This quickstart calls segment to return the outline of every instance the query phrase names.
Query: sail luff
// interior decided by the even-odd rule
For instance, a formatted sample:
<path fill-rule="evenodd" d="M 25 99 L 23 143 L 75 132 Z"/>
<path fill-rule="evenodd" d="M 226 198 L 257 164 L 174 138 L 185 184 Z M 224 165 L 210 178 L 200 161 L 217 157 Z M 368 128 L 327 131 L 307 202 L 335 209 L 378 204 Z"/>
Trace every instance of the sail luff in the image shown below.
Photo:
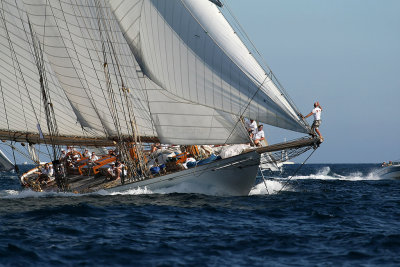
<path fill-rule="evenodd" d="M 211 38 L 215 43 L 240 69 L 244 73 L 253 81 L 257 88 L 265 93 L 277 104 L 296 121 L 303 127 L 304 123 L 299 116 L 297 109 L 286 97 L 276 84 L 272 81 L 272 72 L 265 71 L 255 58 L 247 47 L 236 33 L 223 15 L 223 13 L 218 11 L 219 17 L 212 14 L 206 11 L 197 12 L 193 14 L 192 10 L 195 9 L 198 11 L 206 6 L 199 1 L 187 0 L 181 0 L 185 5 L 188 10 L 205 31 L 207 31 Z M 234 49 L 228 50 L 226 43 L 230 44 L 234 38 L 227 38 L 224 36 L 233 33 L 233 37 L 236 37 L 236 46 L 248 53 L 248 58 L 244 62 L 241 58 L 231 51 Z M 224 27 L 225 35 L 217 31 L 211 33 L 210 29 L 218 29 L 218 26 L 225 24 Z M 253 66 L 253 69 L 249 69 L 244 65 L 246 61 L 250 62 Z M 215 22 L 211 25 L 212 17 L 220 18 L 219 23 Z M 218 8 L 211 6 L 210 10 Z M 228 39 L 225 42 L 220 39 Z M 199 18 L 199 16 L 203 16 L 203 18 Z M 250 103 L 254 99 L 250 99 Z"/>
<path fill-rule="evenodd" d="M 298 115 L 285 99 L 244 45 L 214 4 L 208 1 L 174 0 L 168 1 L 146 0 L 140 0 L 133 3 L 129 1 L 109 2 L 134 53 L 141 65 L 143 72 L 159 86 L 175 96 L 194 103 L 239 116 L 243 115 L 250 118 L 279 127 L 301 132 L 308 132 L 307 126 L 299 119 Z M 244 107 L 251 102 L 248 109 L 244 111 Z M 134 8 L 140 6 L 140 10 Z M 172 69 L 172 73 L 167 72 Z"/>

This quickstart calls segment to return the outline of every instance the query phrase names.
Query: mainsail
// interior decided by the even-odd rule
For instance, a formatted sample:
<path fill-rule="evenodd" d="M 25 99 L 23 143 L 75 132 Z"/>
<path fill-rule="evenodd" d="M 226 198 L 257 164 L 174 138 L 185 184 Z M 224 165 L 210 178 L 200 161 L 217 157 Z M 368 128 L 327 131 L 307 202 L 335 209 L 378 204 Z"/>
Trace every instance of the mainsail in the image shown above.
<path fill-rule="evenodd" d="M 215 4 L 207 0 L 125 0 L 114 1 L 100 0 L 2 0 L 0 8 L 0 76 L 3 101 L 0 105 L 0 138 L 35 143 L 45 143 L 50 133 L 46 127 L 46 117 L 41 98 L 39 75 L 34 56 L 33 37 L 39 41 L 43 54 L 44 66 L 59 134 L 54 142 L 61 144 L 110 145 L 116 137 L 131 140 L 132 135 L 140 136 L 142 141 L 160 141 L 164 143 L 183 144 L 201 144 L 242 143 L 247 142 L 248 136 L 238 121 L 240 117 L 248 117 L 274 126 L 299 132 L 308 132 L 308 126 L 299 117 L 298 113 L 254 58 L 229 24 Z M 38 124 L 44 133 L 44 139 L 39 136 Z"/>

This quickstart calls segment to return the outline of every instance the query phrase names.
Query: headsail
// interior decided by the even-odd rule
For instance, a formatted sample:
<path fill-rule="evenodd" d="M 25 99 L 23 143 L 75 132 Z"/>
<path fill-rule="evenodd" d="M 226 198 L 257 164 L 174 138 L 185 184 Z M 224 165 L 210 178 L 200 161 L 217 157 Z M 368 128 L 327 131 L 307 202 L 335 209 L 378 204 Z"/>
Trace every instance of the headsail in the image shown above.
<path fill-rule="evenodd" d="M 148 0 L 124 1 L 109 1 L 116 16 L 144 72 L 155 82 L 167 91 L 182 99 L 239 116 L 243 115 L 271 125 L 300 132 L 308 132 L 308 128 L 291 105 L 257 62 L 223 16 L 216 5 L 209 1 L 187 0 L 174 0 L 168 1 Z"/>
<path fill-rule="evenodd" d="M 145 79 L 146 86 L 149 99 L 149 106 L 158 136 L 162 143 L 173 144 L 184 144 L 188 145 L 203 144 L 222 144 L 226 143 L 230 144 L 245 143 L 249 142 L 248 133 L 240 123 L 237 123 L 237 117 L 225 112 L 216 110 L 211 108 L 188 101 L 184 101 L 158 86 L 148 79 Z"/>

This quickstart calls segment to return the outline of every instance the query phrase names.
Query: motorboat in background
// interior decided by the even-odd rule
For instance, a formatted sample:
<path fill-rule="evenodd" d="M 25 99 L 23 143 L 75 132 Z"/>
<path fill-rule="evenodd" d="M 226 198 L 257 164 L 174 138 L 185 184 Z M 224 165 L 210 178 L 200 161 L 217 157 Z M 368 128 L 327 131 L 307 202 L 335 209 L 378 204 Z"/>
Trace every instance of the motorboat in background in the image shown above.
<path fill-rule="evenodd" d="M 376 171 L 376 175 L 377 175 L 382 178 L 389 179 L 400 179 L 400 162 L 389 162 L 389 164 L 382 164 L 381 168 L 380 169 Z"/>

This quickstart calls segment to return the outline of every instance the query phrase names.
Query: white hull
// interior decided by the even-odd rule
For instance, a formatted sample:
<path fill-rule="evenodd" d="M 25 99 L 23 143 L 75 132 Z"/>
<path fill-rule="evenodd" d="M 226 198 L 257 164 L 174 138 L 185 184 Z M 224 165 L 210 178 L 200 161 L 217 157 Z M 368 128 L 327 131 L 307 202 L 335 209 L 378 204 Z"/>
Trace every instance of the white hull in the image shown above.
<path fill-rule="evenodd" d="M 391 165 L 393 166 L 384 167 L 376 172 L 377 175 L 382 178 L 391 179 L 400 179 L 400 165 Z"/>
<path fill-rule="evenodd" d="M 260 154 L 255 152 L 248 153 L 225 159 L 216 161 L 205 165 L 196 167 L 171 174 L 137 182 L 127 184 L 107 189 L 110 192 L 119 192 L 133 189 L 146 188 L 152 191 L 183 185 L 185 185 L 185 193 L 201 193 L 215 195 L 242 196 L 248 195 L 255 182 L 260 160 Z"/>

